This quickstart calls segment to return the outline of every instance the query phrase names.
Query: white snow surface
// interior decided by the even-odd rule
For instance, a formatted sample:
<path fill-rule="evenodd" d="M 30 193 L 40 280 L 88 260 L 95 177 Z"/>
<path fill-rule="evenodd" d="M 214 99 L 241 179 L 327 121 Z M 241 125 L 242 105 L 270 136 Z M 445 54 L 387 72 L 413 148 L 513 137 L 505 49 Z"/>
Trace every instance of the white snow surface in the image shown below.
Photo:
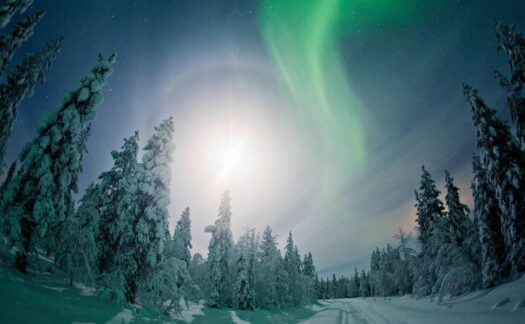
<path fill-rule="evenodd" d="M 105 323 L 108 324 L 124 324 L 131 323 L 131 322 L 133 319 L 133 315 L 132 311 L 128 309 L 124 309 L 107 322 Z"/>
<path fill-rule="evenodd" d="M 186 309 L 186 306 L 181 299 L 181 305 L 183 308 L 180 314 L 176 316 L 175 317 L 175 318 L 183 321 L 186 323 L 191 323 L 194 319 L 195 316 L 200 315 L 204 316 L 204 313 L 202 312 L 202 308 L 204 308 L 204 301 L 202 301 L 197 304 L 191 303 Z"/>
<path fill-rule="evenodd" d="M 429 298 L 417 300 L 407 295 L 402 297 L 386 298 L 361 298 L 330 300 L 326 301 L 327 306 L 303 323 L 398 323 L 417 324 L 422 323 L 465 324 L 506 323 L 504 324 L 525 323 L 525 275 L 518 280 L 501 285 L 495 288 L 474 292 L 458 297 L 448 299 L 439 304 Z"/>
<path fill-rule="evenodd" d="M 250 322 L 245 321 L 239 318 L 235 312 L 236 311 L 230 311 L 231 319 L 232 317 L 232 322 L 236 324 L 250 324 Z"/>

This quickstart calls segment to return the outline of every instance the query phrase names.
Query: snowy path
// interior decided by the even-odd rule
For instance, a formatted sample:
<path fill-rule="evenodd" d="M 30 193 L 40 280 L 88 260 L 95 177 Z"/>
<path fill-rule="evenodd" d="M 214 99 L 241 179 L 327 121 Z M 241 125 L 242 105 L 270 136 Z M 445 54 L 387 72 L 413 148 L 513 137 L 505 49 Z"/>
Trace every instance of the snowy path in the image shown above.
<path fill-rule="evenodd" d="M 376 323 L 380 324 L 401 323 L 413 324 L 426 323 L 461 324 L 504 323 L 508 324 L 515 323 L 525 323 L 525 308 L 512 312 L 512 303 L 509 303 L 508 307 L 500 309 L 492 309 L 489 304 L 491 300 L 485 303 L 482 297 L 468 300 L 460 300 L 442 305 L 438 305 L 427 300 L 415 300 L 408 297 L 399 297 L 401 298 L 385 299 L 364 298 L 331 300 L 326 302 L 326 307 L 315 315 L 302 323 L 339 323 L 343 324 L 362 323 Z"/>

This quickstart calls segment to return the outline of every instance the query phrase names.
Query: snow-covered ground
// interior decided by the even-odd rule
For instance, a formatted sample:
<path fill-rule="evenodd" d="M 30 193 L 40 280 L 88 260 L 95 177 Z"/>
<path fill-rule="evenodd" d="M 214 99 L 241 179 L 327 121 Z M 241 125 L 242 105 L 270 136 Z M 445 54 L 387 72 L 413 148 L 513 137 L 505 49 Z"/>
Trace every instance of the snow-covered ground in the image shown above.
<path fill-rule="evenodd" d="M 317 305 L 307 306 L 306 309 L 312 312 L 311 316 L 299 322 L 308 324 L 341 323 L 345 324 L 358 323 L 405 323 L 409 324 L 434 323 L 455 324 L 453 323 L 467 324 L 504 323 L 504 324 L 525 323 L 525 275 L 520 279 L 492 289 L 479 291 L 443 301 L 440 304 L 427 298 L 418 300 L 408 296 L 389 298 L 359 298 L 322 301 Z M 271 323 L 273 318 L 263 311 L 249 312 L 218 310 L 218 312 L 230 312 L 231 318 L 226 316 L 224 321 L 218 322 L 245 323 Z M 206 307 L 202 313 L 202 305 L 191 305 L 190 309 L 184 310 L 182 318 L 187 322 L 214 322 L 214 315 L 207 314 Z M 275 321 L 281 323 L 289 323 L 281 320 Z M 293 323 L 298 321 L 289 321 Z"/>
<path fill-rule="evenodd" d="M 468 324 L 501 323 L 506 324 L 525 323 L 525 275 L 515 281 L 504 284 L 492 289 L 479 291 L 444 301 L 440 304 L 427 298 L 419 300 L 407 296 L 391 298 L 362 298 L 321 301 L 314 305 L 283 310 L 234 311 L 226 309 L 214 309 L 205 307 L 204 301 L 185 307 L 182 313 L 174 318 L 165 317 L 151 305 L 131 305 L 125 306 L 106 302 L 99 298 L 96 293 L 77 283 L 73 287 L 68 284 L 69 280 L 57 274 L 42 275 L 39 273 L 21 274 L 13 267 L 0 262 L 0 323 L 141 323 L 145 322 L 154 323 L 223 323 L 368 323 L 423 323 Z"/>
<path fill-rule="evenodd" d="M 331 300 L 325 302 L 325 307 L 303 323 L 424 323 L 467 324 L 502 323 L 506 324 L 525 323 L 525 275 L 519 279 L 495 288 L 476 292 L 444 301 L 440 304 L 429 299 L 416 300 L 408 296 L 393 298 L 363 298 Z"/>

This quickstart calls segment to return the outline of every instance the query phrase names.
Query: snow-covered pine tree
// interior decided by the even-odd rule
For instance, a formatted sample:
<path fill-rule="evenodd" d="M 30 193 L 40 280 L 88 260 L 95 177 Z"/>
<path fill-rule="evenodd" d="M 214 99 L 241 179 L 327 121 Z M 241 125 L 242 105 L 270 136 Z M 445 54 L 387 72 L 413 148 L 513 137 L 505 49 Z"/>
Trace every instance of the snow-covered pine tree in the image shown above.
<path fill-rule="evenodd" d="M 313 257 L 310 251 L 304 256 L 303 266 L 302 269 L 303 270 L 303 274 L 308 278 L 314 279 L 316 276 L 316 271 L 313 260 Z"/>
<path fill-rule="evenodd" d="M 62 40 L 60 39 L 47 44 L 45 48 L 35 53 L 28 55 L 21 64 L 17 65 L 13 70 L 8 73 L 6 83 L 0 85 L 0 119 L 2 122 L 0 125 L 0 164 L 2 163 L 5 150 L 5 145 L 10 134 L 17 115 L 17 110 L 19 105 L 26 95 L 31 94 L 37 81 L 45 82 L 44 71 L 50 67 L 60 48 Z M 0 165 L 0 175 L 3 166 Z"/>
<path fill-rule="evenodd" d="M 258 260 L 255 273 L 256 277 L 255 283 L 256 303 L 259 307 L 266 308 L 285 307 L 291 304 L 291 300 L 288 290 L 288 281 L 287 274 L 284 270 L 283 259 L 277 245 L 276 239 L 272 232 L 271 228 L 267 226 L 264 231 L 259 245 Z"/>
<path fill-rule="evenodd" d="M 173 236 L 172 241 L 172 245 L 170 253 L 176 258 L 185 261 L 189 265 L 191 258 L 191 254 L 190 249 L 192 248 L 191 241 L 191 233 L 190 208 L 186 207 L 176 225 Z"/>
<path fill-rule="evenodd" d="M 134 226 L 133 253 L 138 268 L 128 284 L 128 300 L 132 302 L 138 289 L 151 290 L 150 280 L 155 274 L 156 269 L 165 254 L 164 249 L 169 238 L 168 220 L 169 214 L 168 210 L 171 176 L 170 162 L 172 161 L 175 148 L 173 142 L 174 125 L 171 117 L 162 122 L 159 126 L 155 127 L 155 132 L 144 148 L 141 167 L 138 173 L 138 211 L 133 222 Z"/>
<path fill-rule="evenodd" d="M 473 161 L 473 171 L 474 177 L 472 183 L 472 188 L 474 200 L 474 213 L 478 221 L 479 233 L 479 237 L 481 244 L 481 253 L 482 283 L 484 288 L 489 288 L 499 283 L 506 274 L 506 255 L 505 246 L 501 231 L 500 213 L 494 190 L 487 178 L 486 170 L 484 169 L 478 156 L 474 154 Z"/>
<path fill-rule="evenodd" d="M 243 236 L 241 236 L 236 246 L 236 268 L 235 291 L 236 308 L 237 307 L 242 310 L 253 310 L 255 307 L 254 298 L 255 300 L 254 283 L 255 283 L 254 276 L 254 267 L 255 245 L 254 230 L 247 230 Z"/>
<path fill-rule="evenodd" d="M 369 279 L 364 270 L 364 268 L 361 272 L 361 274 L 359 280 L 359 296 L 362 297 L 366 297 L 370 296 L 369 285 Z"/>
<path fill-rule="evenodd" d="M 480 150 L 481 163 L 486 170 L 488 182 L 493 186 L 499 206 L 503 236 L 506 248 L 508 261 L 513 274 L 525 270 L 525 216 L 525 169 L 525 154 L 520 148 L 516 139 L 511 133 L 509 127 L 496 116 L 496 111 L 488 107 L 475 89 L 465 83 L 464 91 L 471 108 L 473 115 L 472 119 L 476 130 L 477 140 L 477 146 Z"/>
<path fill-rule="evenodd" d="M 463 204 L 460 200 L 459 193 L 459 188 L 454 185 L 454 179 L 451 177 L 449 172 L 445 169 L 445 178 L 446 182 L 445 186 L 447 191 L 445 199 L 446 205 L 448 210 L 446 219 L 448 224 L 451 240 L 459 246 L 471 235 L 473 230 L 472 223 L 469 217 L 470 210 L 467 205 Z"/>
<path fill-rule="evenodd" d="M 443 235 L 443 204 L 439 198 L 440 191 L 436 187 L 434 182 L 429 172 L 422 165 L 422 172 L 419 192 L 416 190 L 416 219 L 418 227 L 418 241 L 421 248 L 421 252 L 418 256 L 418 261 L 414 270 L 415 275 L 414 292 L 419 296 L 430 294 L 433 285 L 437 278 L 436 277 L 434 266 L 435 257 L 439 248 L 439 237 L 434 237 Z"/>
<path fill-rule="evenodd" d="M 98 64 L 80 83 L 80 87 L 66 96 L 60 109 L 48 115 L 44 120 L 39 128 L 37 137 L 25 146 L 20 155 L 21 166 L 15 177 L 8 187 L 3 197 L 2 208 L 9 221 L 9 228 L 10 238 L 19 251 L 16 260 L 17 267 L 21 272 L 26 272 L 27 264 L 27 255 L 37 245 L 47 247 L 54 247 L 55 238 L 48 236 L 49 231 L 57 233 L 56 229 L 70 216 L 72 204 L 71 198 L 72 176 L 77 173 L 81 163 L 77 143 L 78 138 L 83 128 L 95 117 L 96 109 L 102 98 L 99 91 L 112 71 L 112 65 L 115 60 L 115 54 L 106 59 L 100 56 Z"/>
<path fill-rule="evenodd" d="M 98 269 L 98 260 L 99 254 L 97 238 L 99 237 L 100 215 L 100 210 L 103 204 L 104 198 L 100 189 L 100 184 L 91 184 L 87 189 L 80 201 L 80 205 L 76 211 L 74 219 L 78 227 L 78 234 L 75 239 L 79 248 L 77 258 L 82 258 L 77 263 L 82 265 L 81 269 L 81 273 L 87 274 L 87 277 L 93 281 Z"/>
<path fill-rule="evenodd" d="M 102 286 L 107 288 L 107 295 L 113 299 L 120 301 L 126 300 L 130 301 L 134 299 L 136 291 L 136 286 L 131 287 L 137 268 L 137 261 L 134 257 L 135 247 L 134 243 L 135 235 L 133 226 L 138 212 L 138 189 L 137 180 L 138 167 L 137 156 L 139 148 L 138 139 L 138 131 L 130 137 L 125 139 L 120 151 L 111 151 L 114 164 L 111 170 L 102 173 L 99 177 L 100 181 L 97 192 L 93 190 L 93 199 L 86 200 L 86 205 L 81 205 L 78 211 L 84 213 L 98 215 L 99 221 L 98 230 L 94 233 L 96 238 L 98 255 L 97 267 Z M 98 206 L 92 204 L 98 200 Z"/>
<path fill-rule="evenodd" d="M 349 291 L 349 297 L 352 298 L 359 297 L 360 282 L 359 273 L 357 270 L 356 266 L 354 269 L 354 275 L 351 277 Z"/>
<path fill-rule="evenodd" d="M 196 296 L 198 300 L 205 298 L 205 294 L 209 289 L 209 282 L 207 274 L 206 261 L 200 253 L 194 253 L 188 267 L 188 268 L 192 282 L 197 285 L 200 289 L 200 293 Z"/>
<path fill-rule="evenodd" d="M 436 187 L 434 181 L 431 177 L 430 173 L 422 165 L 422 172 L 419 192 L 416 192 L 416 206 L 417 210 L 416 215 L 416 221 L 418 225 L 418 239 L 421 246 L 421 250 L 423 254 L 431 254 L 432 248 L 430 242 L 430 238 L 434 229 L 434 226 L 437 220 L 443 217 L 443 211 L 444 209 L 443 204 L 439 198 L 440 192 Z"/>
<path fill-rule="evenodd" d="M 297 248 L 294 243 L 291 230 L 290 230 L 285 249 L 284 264 L 284 268 L 288 275 L 289 280 L 288 285 L 293 305 L 300 305 L 303 298 L 301 295 L 301 261 L 298 252 Z"/>
<path fill-rule="evenodd" d="M 370 265 L 370 275 L 369 280 L 370 282 L 371 296 L 379 296 L 380 290 L 378 286 L 379 286 L 380 273 L 381 265 L 380 253 L 378 248 L 376 248 L 376 249 L 372 251 Z"/>
<path fill-rule="evenodd" d="M 207 268 L 210 281 L 210 294 L 208 300 L 209 307 L 231 306 L 232 302 L 232 297 L 231 286 L 232 282 L 231 269 L 231 263 L 233 248 L 233 242 L 231 228 L 231 218 L 232 214 L 231 207 L 231 200 L 230 193 L 227 191 L 221 195 L 221 202 L 218 211 L 218 217 L 214 225 L 207 226 L 205 231 L 212 234 L 209 244 L 208 249 Z"/>
<path fill-rule="evenodd" d="M 34 0 L 6 0 L 2 6 L 0 6 L 0 28 L 4 27 L 9 23 L 11 19 L 17 12 L 23 14 L 32 4 Z"/>
<path fill-rule="evenodd" d="M 41 11 L 21 21 L 16 23 L 13 30 L 9 33 L 0 35 L 0 75 L 6 70 L 15 52 L 25 41 L 31 37 L 33 33 L 34 27 L 41 19 L 43 17 L 44 13 Z"/>
<path fill-rule="evenodd" d="M 86 192 L 80 201 L 80 205 L 75 214 L 67 219 L 61 227 L 60 235 L 55 254 L 55 263 L 69 275 L 70 279 L 70 284 L 73 284 L 74 277 L 80 277 L 84 283 L 89 283 L 93 286 L 96 286 L 96 281 L 98 254 L 98 248 L 97 239 L 99 230 L 100 214 L 100 210 L 103 198 L 101 194 L 99 185 L 95 184 L 91 184 L 86 190 Z"/>
<path fill-rule="evenodd" d="M 399 242 L 397 249 L 399 252 L 400 258 L 397 264 L 396 264 L 394 276 L 397 286 L 402 294 L 408 293 L 412 293 L 413 279 L 413 275 L 411 267 L 415 260 L 415 250 L 409 247 L 409 241 L 411 238 L 411 233 L 406 234 L 400 227 L 399 229 L 399 233 L 394 236 Z"/>
<path fill-rule="evenodd" d="M 498 21 L 496 28 L 496 34 L 498 41 L 498 48 L 504 51 L 507 56 L 511 73 L 510 80 L 506 78 L 500 73 L 496 71 L 496 76 L 500 79 L 500 83 L 507 93 L 507 105 L 510 111 L 512 119 L 516 126 L 516 135 L 521 144 L 522 149 L 525 149 L 525 96 L 524 92 L 525 78 L 525 39 L 521 33 L 516 32 L 514 26 L 505 25 Z"/>

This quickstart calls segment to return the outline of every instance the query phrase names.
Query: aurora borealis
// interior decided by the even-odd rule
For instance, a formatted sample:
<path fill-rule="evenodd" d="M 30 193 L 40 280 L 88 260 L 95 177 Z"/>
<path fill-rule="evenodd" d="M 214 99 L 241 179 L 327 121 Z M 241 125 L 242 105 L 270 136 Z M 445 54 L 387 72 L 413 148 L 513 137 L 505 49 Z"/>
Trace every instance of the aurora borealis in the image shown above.
<path fill-rule="evenodd" d="M 366 143 L 364 131 L 366 120 L 366 109 L 351 87 L 352 77 L 346 73 L 345 66 L 355 62 L 345 62 L 342 51 L 341 43 L 345 37 L 349 38 L 367 28 L 369 24 L 378 24 L 386 22 L 395 22 L 415 13 L 414 8 L 409 5 L 409 1 L 395 1 L 391 0 L 377 1 L 343 1 L 339 0 L 317 1 L 284 1 L 266 0 L 261 2 L 260 23 L 262 34 L 272 59 L 287 87 L 290 99 L 290 107 L 295 110 L 297 116 L 313 136 L 317 149 L 326 162 L 323 166 L 322 179 L 323 193 L 329 196 L 333 195 L 359 172 L 366 160 Z"/>
<path fill-rule="evenodd" d="M 442 190 L 444 168 L 451 172 L 465 201 L 470 204 L 471 155 L 474 148 L 474 132 L 461 88 L 463 81 L 471 81 L 506 118 L 502 94 L 493 78 L 493 69 L 506 70 L 503 54 L 497 52 L 493 28 L 494 17 L 524 30 L 525 7 L 519 0 L 500 3 L 493 1 L 344 0 L 182 1 L 162 0 L 140 1 L 69 1 L 49 0 L 38 4 L 46 13 L 31 39 L 20 52 L 32 52 L 53 37 L 65 36 L 62 51 L 47 75 L 47 84 L 36 87 L 34 96 L 24 101 L 7 149 L 6 162 L 12 161 L 25 143 L 35 135 L 35 126 L 45 113 L 57 107 L 64 95 L 96 61 L 98 53 L 117 52 L 119 58 L 94 122 L 80 181 L 81 193 L 98 175 L 112 165 L 110 151 L 121 146 L 122 139 L 139 129 L 142 147 L 156 125 L 171 114 L 174 118 L 176 148 L 173 165 L 170 216 L 175 221 L 187 205 L 192 209 L 193 252 L 206 253 L 209 236 L 202 229 L 214 221 L 221 191 L 228 189 L 232 192 L 232 229 L 237 236 L 247 227 L 262 229 L 268 224 L 279 237 L 281 248 L 290 228 L 302 251 L 311 251 L 321 272 L 349 272 L 368 263 L 370 250 L 391 241 L 399 225 L 406 231 L 414 230 L 413 192 L 418 183 L 421 164 L 425 164 Z M 243 143 L 244 156 L 236 170 L 218 181 L 214 157 L 231 135 L 235 143 Z"/>

